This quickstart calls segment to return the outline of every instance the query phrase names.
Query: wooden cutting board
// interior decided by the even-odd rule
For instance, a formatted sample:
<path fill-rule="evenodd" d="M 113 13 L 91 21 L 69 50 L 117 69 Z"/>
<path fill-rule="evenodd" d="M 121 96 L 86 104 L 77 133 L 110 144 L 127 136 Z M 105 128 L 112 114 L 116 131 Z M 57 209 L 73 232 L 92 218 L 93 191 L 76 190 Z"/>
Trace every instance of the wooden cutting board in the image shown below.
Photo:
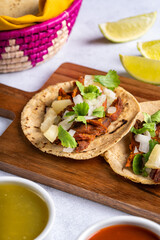
<path fill-rule="evenodd" d="M 0 84 L 0 116 L 13 119 L 12 123 L 0 138 L 0 169 L 13 174 L 30 179 L 37 182 L 77 195 L 112 207 L 134 215 L 142 216 L 160 223 L 160 186 L 144 186 L 140 184 L 133 183 L 114 173 L 102 157 L 96 157 L 96 158 L 84 161 L 80 161 L 58 157 L 44 153 L 34 147 L 24 136 L 20 124 L 20 115 L 23 108 L 27 102 L 35 93 L 26 92 Z M 79 76 L 83 74 L 104 74 L 104 72 L 69 63 L 65 63 L 56 70 L 43 87 L 44 88 L 51 84 L 55 84 L 59 82 L 69 81 L 73 79 L 78 79 Z M 139 101 L 156 100 L 160 100 L 160 88 L 131 79 L 123 77 L 120 77 L 122 86 L 136 97 Z"/>

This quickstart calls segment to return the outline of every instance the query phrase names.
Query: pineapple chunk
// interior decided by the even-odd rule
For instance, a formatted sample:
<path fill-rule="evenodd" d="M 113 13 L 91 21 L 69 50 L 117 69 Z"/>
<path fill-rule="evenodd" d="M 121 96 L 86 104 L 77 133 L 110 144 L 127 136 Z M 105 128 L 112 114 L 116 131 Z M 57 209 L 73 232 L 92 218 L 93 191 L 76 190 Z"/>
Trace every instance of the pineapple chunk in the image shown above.
<path fill-rule="evenodd" d="M 57 114 L 58 114 L 67 107 L 67 106 L 72 104 L 72 101 L 69 99 L 65 99 L 63 100 L 57 100 L 53 101 L 52 105 L 51 106 L 56 113 Z"/>
<path fill-rule="evenodd" d="M 103 89 L 105 87 L 103 86 L 99 83 L 98 82 L 94 82 L 94 75 L 85 75 L 84 82 L 84 86 L 94 85 L 99 87 Z"/>
<path fill-rule="evenodd" d="M 40 128 L 42 132 L 48 131 L 46 130 L 54 123 L 54 119 L 53 119 L 49 117 L 47 118 L 41 123 L 41 127 Z"/>
<path fill-rule="evenodd" d="M 44 120 L 49 117 L 54 118 L 57 116 L 56 112 L 52 109 L 54 108 L 48 107 L 45 115 Z"/>
<path fill-rule="evenodd" d="M 160 169 L 160 144 L 156 144 L 151 153 L 148 160 L 145 165 L 145 167 L 155 169 Z"/>
<path fill-rule="evenodd" d="M 41 123 L 41 127 L 40 128 L 42 132 L 48 131 L 46 130 L 53 124 L 55 119 L 57 116 L 56 112 L 51 108 L 48 108 L 46 113 L 44 117 L 44 121 Z"/>
<path fill-rule="evenodd" d="M 51 142 L 53 143 L 56 138 L 57 138 L 58 134 L 58 126 L 56 125 L 51 125 L 45 133 L 44 131 L 44 136 Z"/>

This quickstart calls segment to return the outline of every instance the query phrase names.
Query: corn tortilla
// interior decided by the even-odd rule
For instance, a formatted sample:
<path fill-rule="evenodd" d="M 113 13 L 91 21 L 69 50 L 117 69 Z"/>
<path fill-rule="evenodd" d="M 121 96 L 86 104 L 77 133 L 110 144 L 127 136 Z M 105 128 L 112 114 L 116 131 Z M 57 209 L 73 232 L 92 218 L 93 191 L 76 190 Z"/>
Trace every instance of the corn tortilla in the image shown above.
<path fill-rule="evenodd" d="M 131 133 L 128 133 L 125 137 L 111 148 L 105 152 L 103 156 L 104 156 L 105 159 L 109 164 L 113 170 L 113 171 L 122 176 L 134 182 L 145 184 L 160 184 L 160 183 L 156 183 L 149 177 L 144 177 L 141 175 L 137 175 L 133 173 L 130 169 L 124 168 L 126 161 L 130 153 L 129 146 L 131 137 Z M 160 100 L 156 101 L 146 102 L 140 103 L 141 108 L 141 112 L 137 115 L 137 119 L 143 120 L 143 116 L 142 112 L 145 112 L 151 115 L 160 110 Z"/>
<path fill-rule="evenodd" d="M 66 152 L 63 152 L 63 147 L 59 145 L 53 144 L 51 143 L 45 138 L 40 129 L 41 123 L 43 122 L 45 111 L 45 106 L 50 106 L 53 101 L 57 99 L 58 95 L 58 92 L 61 87 L 67 92 L 73 90 L 75 81 L 69 81 L 71 82 L 58 83 L 60 84 L 50 86 L 36 94 L 26 105 L 23 110 L 21 116 L 21 123 L 22 129 L 25 135 L 31 143 L 42 151 L 55 155 L 60 156 L 76 159 L 83 160 L 95 157 L 103 153 L 112 146 L 119 141 L 122 137 L 126 135 L 130 128 L 133 124 L 140 109 L 139 103 L 137 101 L 129 92 L 120 87 L 115 89 L 116 95 L 121 97 L 123 104 L 123 109 L 119 117 L 116 121 L 112 122 L 108 129 L 108 133 L 98 137 L 93 141 L 89 145 L 84 151 L 78 153 L 74 152 L 70 153 Z"/>

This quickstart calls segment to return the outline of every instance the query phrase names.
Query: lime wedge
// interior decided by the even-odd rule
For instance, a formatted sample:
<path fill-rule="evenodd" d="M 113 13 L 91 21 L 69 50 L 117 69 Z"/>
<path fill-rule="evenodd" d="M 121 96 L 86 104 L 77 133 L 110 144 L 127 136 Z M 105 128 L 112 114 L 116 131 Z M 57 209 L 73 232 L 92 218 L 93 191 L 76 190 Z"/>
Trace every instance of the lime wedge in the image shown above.
<path fill-rule="evenodd" d="M 156 144 L 152 151 L 146 164 L 145 165 L 147 168 L 158 169 L 160 168 L 160 145 L 158 144 Z"/>
<path fill-rule="evenodd" d="M 152 41 L 144 42 L 139 42 L 137 43 L 137 47 L 140 52 L 144 57 L 157 60 L 160 60 L 160 40 L 156 40 Z"/>
<path fill-rule="evenodd" d="M 99 27 L 102 33 L 105 37 L 111 41 L 116 42 L 125 42 L 133 40 L 138 38 L 145 34 L 151 27 L 155 21 L 157 14 L 157 12 L 152 12 L 150 13 L 144 14 L 122 19 L 116 22 L 110 22 L 99 24 Z"/>
<path fill-rule="evenodd" d="M 156 60 L 154 60 L 142 57 L 132 56 L 124 56 L 120 55 L 120 59 L 126 71 L 132 76 L 136 79 L 144 82 L 153 84 L 158 85 L 160 84 L 160 61 Z"/>

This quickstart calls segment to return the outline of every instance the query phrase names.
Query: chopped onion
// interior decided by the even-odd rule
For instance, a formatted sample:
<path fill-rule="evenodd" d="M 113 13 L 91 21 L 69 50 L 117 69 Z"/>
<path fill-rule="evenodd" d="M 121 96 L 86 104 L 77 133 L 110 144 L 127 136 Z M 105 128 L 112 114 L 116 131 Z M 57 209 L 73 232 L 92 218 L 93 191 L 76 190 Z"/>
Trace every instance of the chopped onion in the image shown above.
<path fill-rule="evenodd" d="M 136 146 L 135 145 L 134 153 L 138 153 L 139 152 Z"/>
<path fill-rule="evenodd" d="M 149 142 L 140 142 L 139 149 L 139 151 L 146 153 L 149 151 Z"/>
<path fill-rule="evenodd" d="M 105 94 L 101 94 L 101 95 L 97 97 L 97 101 L 95 107 L 96 108 L 101 107 L 99 106 L 103 106 L 101 105 L 105 102 L 106 98 L 106 95 Z"/>
<path fill-rule="evenodd" d="M 84 82 L 84 86 L 94 85 L 94 76 L 92 75 L 85 75 Z"/>
<path fill-rule="evenodd" d="M 70 153 L 74 151 L 75 149 L 76 148 L 71 148 L 67 147 L 69 148 L 63 148 L 63 152 L 67 152 Z"/>
<path fill-rule="evenodd" d="M 97 99 L 94 99 L 90 100 L 85 100 L 85 102 L 89 105 L 88 116 L 91 116 L 93 111 L 96 107 L 97 101 Z"/>
<path fill-rule="evenodd" d="M 116 111 L 116 107 L 110 107 L 109 106 L 108 111 L 109 114 L 117 112 Z"/>
<path fill-rule="evenodd" d="M 73 137 L 76 131 L 72 129 L 70 129 L 68 133 Z"/>
<path fill-rule="evenodd" d="M 85 102 L 88 103 L 89 106 L 95 106 L 97 103 L 97 98 L 96 100 L 95 98 L 91 100 L 85 99 Z"/>
<path fill-rule="evenodd" d="M 146 136 L 147 136 L 151 138 L 150 132 L 148 131 L 147 131 L 143 134 Z"/>
<path fill-rule="evenodd" d="M 146 153 L 149 151 L 149 141 L 151 138 L 151 136 L 147 136 L 142 134 L 138 134 L 136 135 L 135 136 L 135 140 L 140 143 L 139 150 L 140 151 Z"/>
<path fill-rule="evenodd" d="M 104 87 L 103 91 L 105 95 L 108 95 L 106 96 L 111 98 L 116 99 L 116 95 L 115 92 L 112 91 L 112 90 L 105 88 Z"/>
<path fill-rule="evenodd" d="M 88 116 L 92 116 L 93 110 L 96 108 L 94 106 L 90 105 L 89 104 Z"/>
<path fill-rule="evenodd" d="M 85 116 L 86 121 L 87 120 L 91 120 L 97 118 L 96 116 Z"/>
<path fill-rule="evenodd" d="M 67 130 L 71 127 L 72 123 L 73 122 L 69 122 L 74 118 L 74 114 L 73 116 L 66 117 L 66 119 L 62 121 L 58 124 L 58 126 L 61 125 L 65 131 L 66 130 Z"/>
<path fill-rule="evenodd" d="M 85 99 L 86 104 L 87 102 L 89 106 L 88 115 L 89 117 L 92 116 L 92 112 L 97 108 L 102 106 L 102 105 L 106 99 L 106 96 L 103 94 L 101 94 L 101 95 L 96 98 L 98 99 L 86 100 Z"/>
<path fill-rule="evenodd" d="M 142 142 L 147 142 L 148 143 L 151 138 L 151 137 L 144 135 L 140 134 L 136 134 L 138 135 L 135 135 L 135 139 L 136 141 L 141 143 Z"/>
<path fill-rule="evenodd" d="M 78 104 L 83 103 L 83 99 L 81 95 L 79 93 L 77 96 L 73 97 L 73 101 L 75 105 Z"/>
<path fill-rule="evenodd" d="M 107 107 L 109 107 L 116 98 L 116 96 L 115 92 L 112 91 L 112 90 L 105 88 L 104 87 L 103 91 L 107 98 Z"/>

